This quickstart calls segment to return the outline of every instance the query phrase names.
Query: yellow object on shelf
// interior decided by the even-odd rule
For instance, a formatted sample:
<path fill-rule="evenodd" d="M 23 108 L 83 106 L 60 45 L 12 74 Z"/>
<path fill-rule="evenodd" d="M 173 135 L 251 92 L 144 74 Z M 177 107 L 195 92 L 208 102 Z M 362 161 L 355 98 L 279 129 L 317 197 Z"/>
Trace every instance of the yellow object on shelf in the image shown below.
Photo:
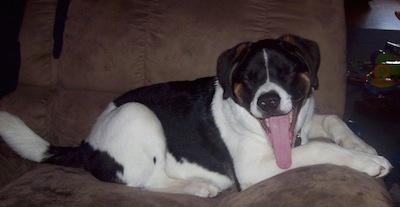
<path fill-rule="evenodd" d="M 374 67 L 373 72 L 373 76 L 376 78 L 389 78 L 391 74 L 391 70 L 389 66 L 385 64 L 378 64 Z"/>

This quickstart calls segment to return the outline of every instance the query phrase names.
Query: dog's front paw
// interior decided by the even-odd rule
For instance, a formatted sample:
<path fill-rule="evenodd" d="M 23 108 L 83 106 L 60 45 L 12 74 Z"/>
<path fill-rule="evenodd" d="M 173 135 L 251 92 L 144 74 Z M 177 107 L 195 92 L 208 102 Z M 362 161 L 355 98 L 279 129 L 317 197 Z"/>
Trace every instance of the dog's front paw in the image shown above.
<path fill-rule="evenodd" d="M 191 182 L 185 186 L 185 191 L 186 191 L 190 194 L 195 195 L 199 197 L 214 197 L 218 195 L 221 191 L 218 187 L 214 185 L 207 182 Z"/>
<path fill-rule="evenodd" d="M 382 177 L 388 174 L 393 167 L 389 161 L 385 158 L 383 156 L 368 154 L 363 153 L 364 158 L 360 160 L 360 163 L 358 163 L 360 168 L 359 170 L 366 173 L 371 176 L 376 177 Z"/>

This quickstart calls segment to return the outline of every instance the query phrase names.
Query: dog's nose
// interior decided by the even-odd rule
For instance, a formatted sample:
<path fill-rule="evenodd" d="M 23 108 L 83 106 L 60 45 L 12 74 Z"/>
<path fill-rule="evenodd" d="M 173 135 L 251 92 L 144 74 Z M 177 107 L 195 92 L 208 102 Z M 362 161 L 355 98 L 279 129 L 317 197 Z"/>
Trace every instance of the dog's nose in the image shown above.
<path fill-rule="evenodd" d="M 257 104 L 260 109 L 264 111 L 269 111 L 277 109 L 278 105 L 279 106 L 281 98 L 280 97 L 277 92 L 271 91 L 273 92 L 269 92 L 262 95 L 258 98 Z"/>

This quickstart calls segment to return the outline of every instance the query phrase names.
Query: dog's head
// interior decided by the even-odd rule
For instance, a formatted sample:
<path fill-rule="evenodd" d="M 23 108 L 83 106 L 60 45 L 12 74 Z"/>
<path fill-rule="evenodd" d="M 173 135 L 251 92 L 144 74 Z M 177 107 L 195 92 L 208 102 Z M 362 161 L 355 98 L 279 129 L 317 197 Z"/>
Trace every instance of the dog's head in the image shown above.
<path fill-rule="evenodd" d="M 291 148 L 293 140 L 294 129 L 300 109 L 318 86 L 317 71 L 320 59 L 319 48 L 315 42 L 292 35 L 285 35 L 277 39 L 266 39 L 254 43 L 248 42 L 241 43 L 231 49 L 224 52 L 218 59 L 217 72 L 218 79 L 221 86 L 224 90 L 223 99 L 231 98 L 239 105 L 246 109 L 252 116 L 258 119 L 274 148 L 275 155 L 278 166 L 282 168 L 288 168 L 291 164 Z"/>

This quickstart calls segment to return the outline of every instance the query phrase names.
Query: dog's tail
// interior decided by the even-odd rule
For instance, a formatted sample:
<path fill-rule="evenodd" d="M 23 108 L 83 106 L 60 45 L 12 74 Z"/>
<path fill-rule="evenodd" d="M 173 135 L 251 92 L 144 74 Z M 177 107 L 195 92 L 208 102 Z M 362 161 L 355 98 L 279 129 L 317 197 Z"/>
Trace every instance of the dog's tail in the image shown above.
<path fill-rule="evenodd" d="M 77 167 L 81 166 L 80 153 L 80 147 L 59 147 L 53 146 L 46 141 L 34 132 L 21 120 L 17 117 L 6 112 L 0 112 L 0 135 L 8 146 L 14 151 L 22 157 L 35 162 L 55 164 L 59 165 Z"/>

